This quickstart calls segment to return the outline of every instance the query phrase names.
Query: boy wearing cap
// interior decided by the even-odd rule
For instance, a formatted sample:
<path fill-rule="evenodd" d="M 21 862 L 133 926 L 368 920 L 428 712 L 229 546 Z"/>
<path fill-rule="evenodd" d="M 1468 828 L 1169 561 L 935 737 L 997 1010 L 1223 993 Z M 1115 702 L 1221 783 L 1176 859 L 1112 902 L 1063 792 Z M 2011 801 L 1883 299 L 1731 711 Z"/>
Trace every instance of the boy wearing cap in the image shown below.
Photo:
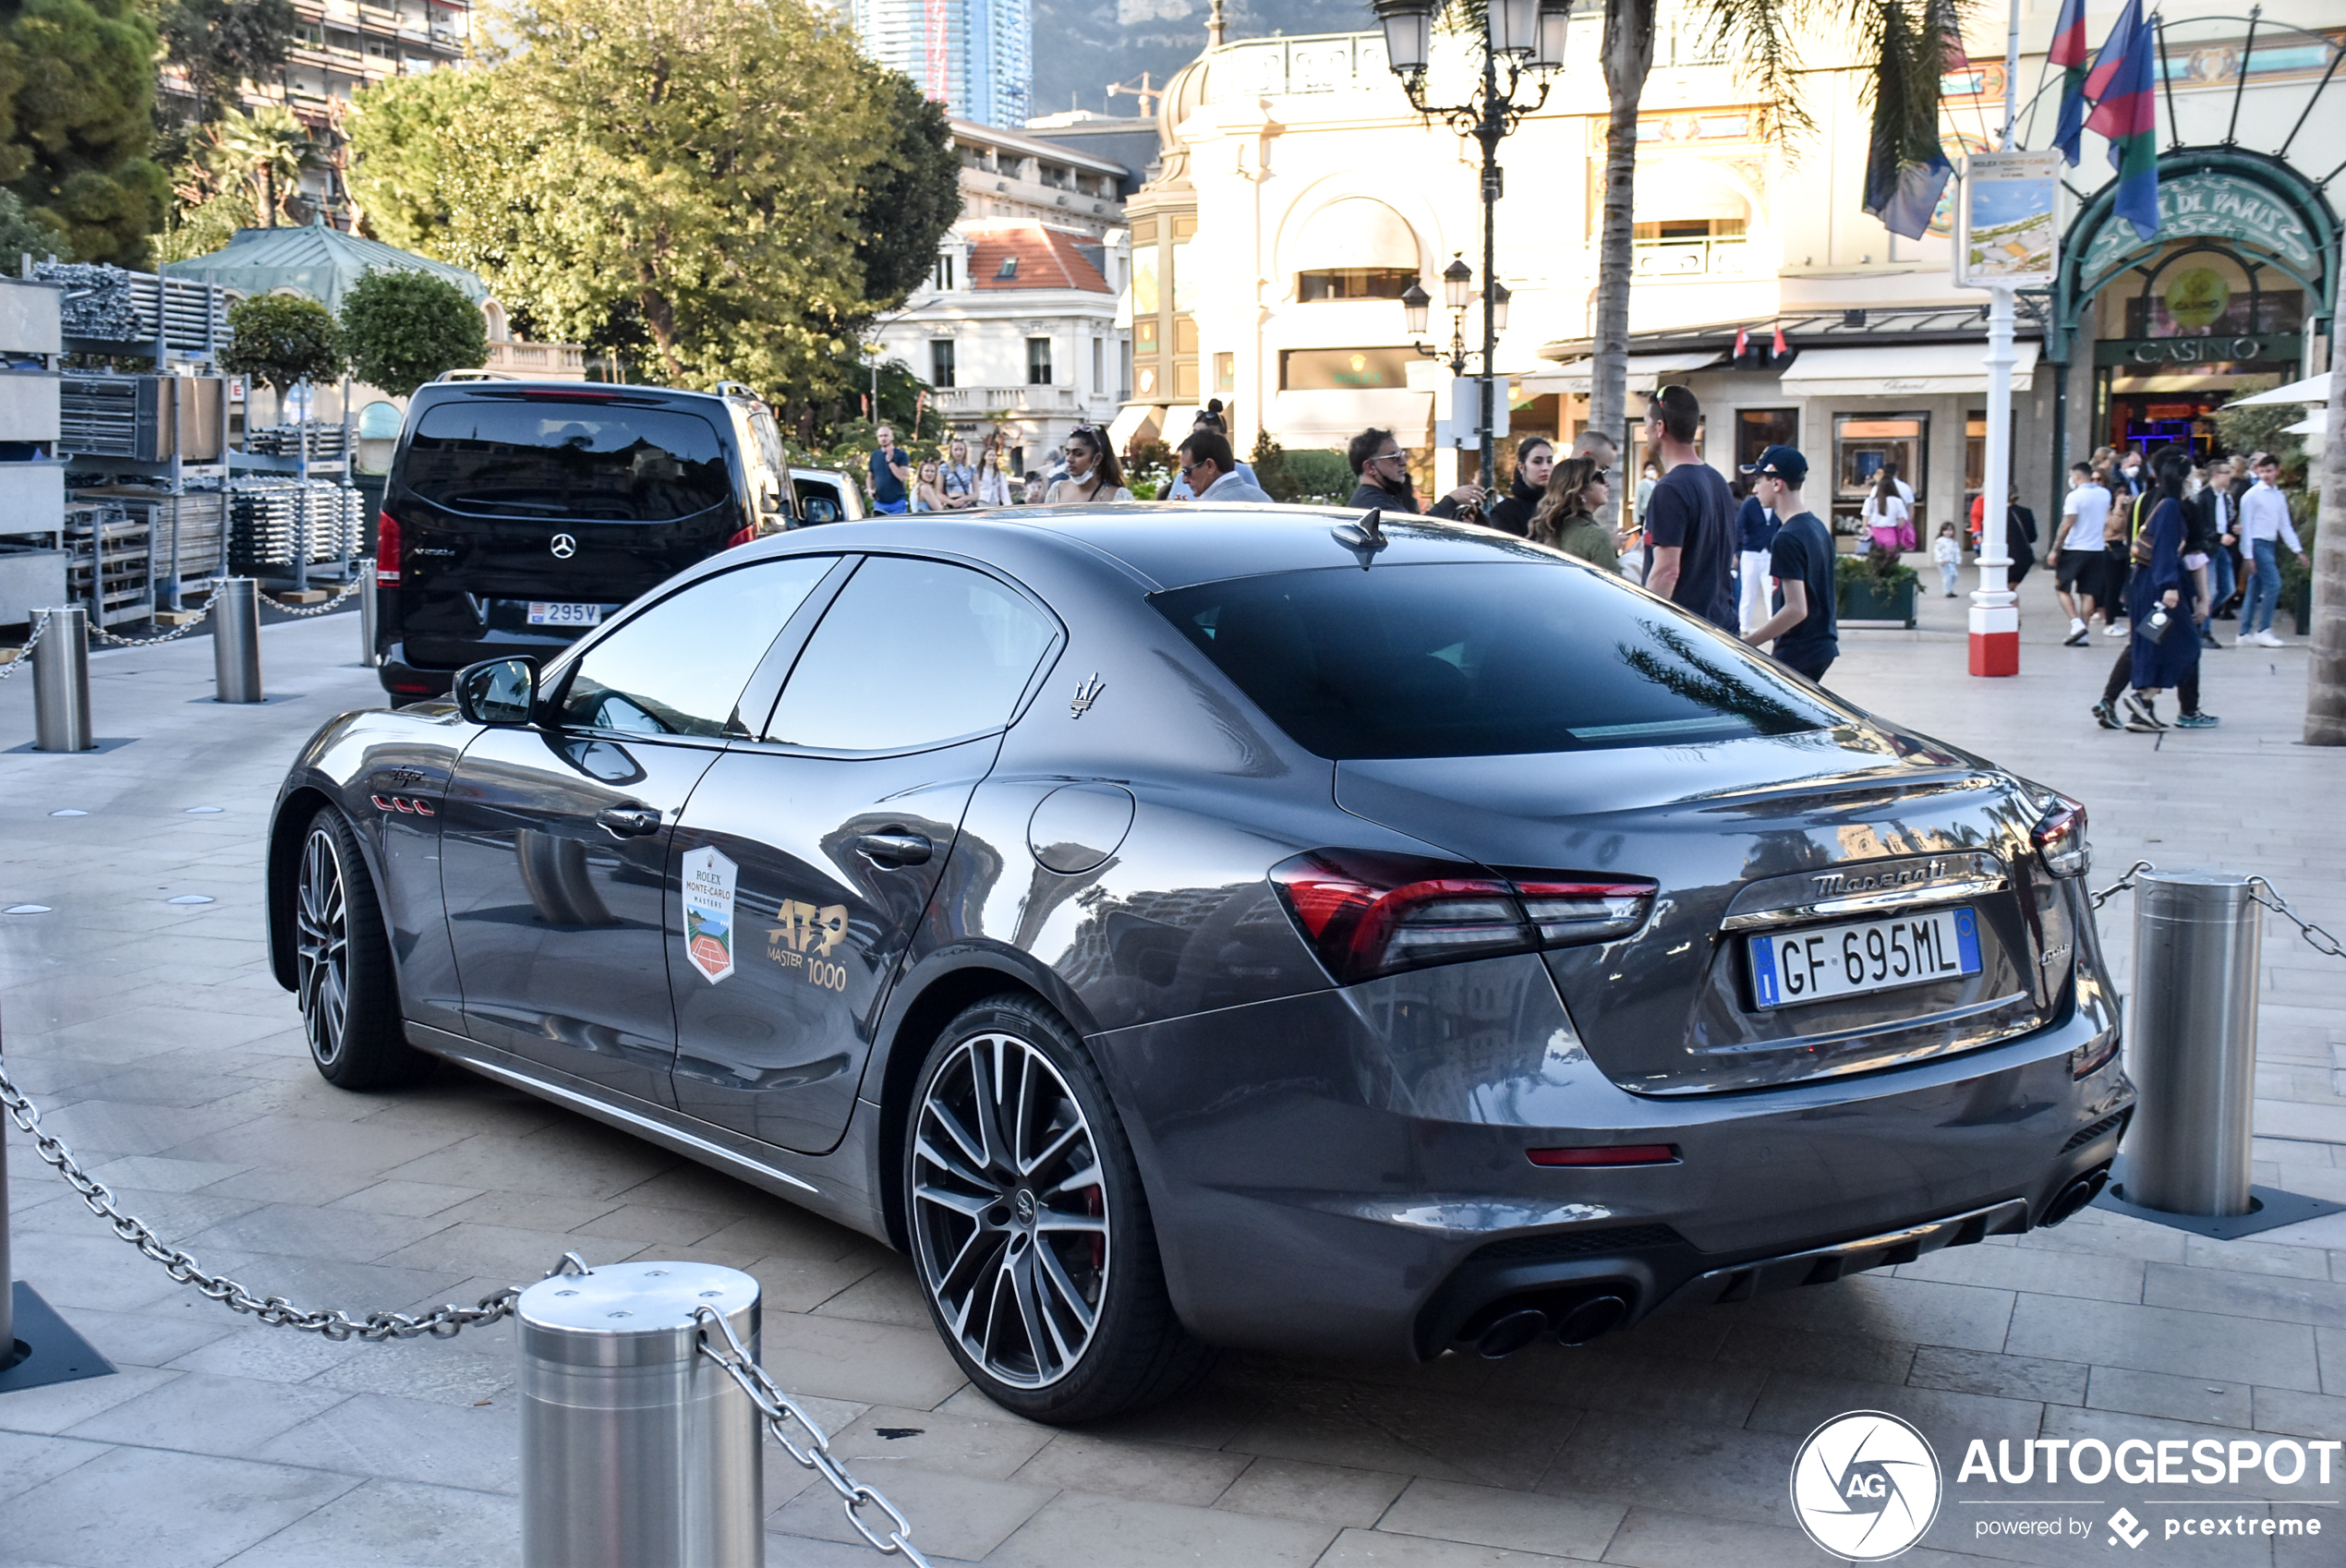
<path fill-rule="evenodd" d="M 1770 553 L 1770 569 L 1779 585 L 1778 609 L 1745 639 L 1755 646 L 1774 641 L 1773 655 L 1779 661 L 1813 681 L 1820 681 L 1838 654 L 1834 545 L 1828 528 L 1805 506 L 1801 493 L 1808 464 L 1796 448 L 1777 444 L 1767 449 L 1753 466 L 1754 492 L 1781 523 Z"/>

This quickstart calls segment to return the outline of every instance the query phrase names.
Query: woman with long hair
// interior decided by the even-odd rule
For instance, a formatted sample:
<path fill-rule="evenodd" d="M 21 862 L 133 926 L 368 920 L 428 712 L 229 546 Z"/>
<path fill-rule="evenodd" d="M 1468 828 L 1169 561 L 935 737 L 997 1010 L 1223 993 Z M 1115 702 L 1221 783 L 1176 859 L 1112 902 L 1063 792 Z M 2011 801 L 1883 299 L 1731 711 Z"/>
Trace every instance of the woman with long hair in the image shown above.
<path fill-rule="evenodd" d="M 1047 504 L 1077 504 L 1099 501 L 1131 501 L 1131 492 L 1126 488 L 1118 460 L 1104 432 L 1095 427 L 1079 424 L 1070 435 L 1064 448 L 1070 476 L 1052 486 L 1046 499 Z"/>
<path fill-rule="evenodd" d="M 968 509 L 976 505 L 976 471 L 970 463 L 967 442 L 956 435 L 949 444 L 947 461 L 939 467 L 940 487 L 946 508 L 953 510 Z"/>
<path fill-rule="evenodd" d="M 1009 477 L 1003 471 L 996 447 L 989 441 L 981 449 L 976 475 L 975 505 L 985 508 L 1008 506 L 1014 503 Z"/>
<path fill-rule="evenodd" d="M 2216 721 L 2199 710 L 2200 641 L 2196 630 L 2195 573 L 2183 564 L 2189 532 L 2183 503 L 2184 483 L 2190 469 L 2189 453 L 2178 445 L 2157 452 L 2148 468 L 2152 476 L 2143 498 L 2144 522 L 2131 550 L 2134 567 L 2125 591 L 2132 639 L 2113 671 L 2094 716 L 2105 727 L 2150 733 L 2169 728 L 2155 713 L 2155 700 L 2167 688 L 2177 689 L 2183 711 L 2176 721 L 2184 728 L 2208 727 Z"/>
<path fill-rule="evenodd" d="M 940 512 L 948 509 L 948 500 L 941 488 L 939 462 L 933 457 L 922 460 L 918 465 L 911 509 L 914 513 Z"/>
<path fill-rule="evenodd" d="M 1894 472 L 1886 464 L 1878 474 L 1874 486 L 1864 504 L 1861 524 L 1876 547 L 1895 554 L 1900 551 L 1905 535 L 1911 525 L 1911 509 L 1899 490 Z"/>
<path fill-rule="evenodd" d="M 1618 550 L 1614 533 L 1596 518 L 1609 499 L 1608 476 L 1591 457 L 1580 456 L 1555 463 L 1542 498 L 1529 524 L 1529 538 L 1610 571 L 1618 571 Z"/>
<path fill-rule="evenodd" d="M 1554 448 L 1547 437 L 1534 435 L 1524 438 L 1517 446 L 1515 469 L 1508 493 L 1490 507 L 1487 525 L 1519 537 L 1528 537 L 1534 514 L 1543 506 L 1555 465 Z"/>

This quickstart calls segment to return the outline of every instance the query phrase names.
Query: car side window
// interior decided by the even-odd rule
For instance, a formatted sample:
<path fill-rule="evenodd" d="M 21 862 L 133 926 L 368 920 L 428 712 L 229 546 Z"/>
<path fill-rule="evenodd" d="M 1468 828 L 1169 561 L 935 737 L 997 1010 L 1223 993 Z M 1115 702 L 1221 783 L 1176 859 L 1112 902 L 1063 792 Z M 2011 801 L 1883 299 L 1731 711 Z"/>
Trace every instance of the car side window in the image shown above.
<path fill-rule="evenodd" d="M 791 673 L 766 734 L 768 740 L 832 751 L 897 751 L 934 744 L 1002 727 L 1057 633 L 1057 627 L 1022 597 L 986 574 L 955 564 L 878 555 L 865 561 L 830 606 Z"/>
<path fill-rule="evenodd" d="M 800 556 L 750 565 L 699 581 L 635 616 L 591 647 L 579 662 L 563 695 L 560 712 L 563 725 L 647 735 L 682 735 L 718 738 L 748 736 L 736 706 L 750 676 L 796 609 L 837 562 L 837 556 Z"/>

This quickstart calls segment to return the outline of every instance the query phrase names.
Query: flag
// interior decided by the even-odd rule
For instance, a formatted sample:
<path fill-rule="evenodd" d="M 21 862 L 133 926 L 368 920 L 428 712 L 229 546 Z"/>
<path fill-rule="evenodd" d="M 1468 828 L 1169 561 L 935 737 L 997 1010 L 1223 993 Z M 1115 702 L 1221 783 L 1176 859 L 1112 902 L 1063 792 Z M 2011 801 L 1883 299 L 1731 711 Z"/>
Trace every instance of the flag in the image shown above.
<path fill-rule="evenodd" d="M 2080 140 L 2086 107 L 2085 90 L 2090 54 L 2086 30 L 2084 0 L 2063 0 L 2049 55 L 2050 63 L 2063 68 L 2058 124 L 2053 142 L 2073 167 L 2080 158 Z"/>
<path fill-rule="evenodd" d="M 2109 158 L 2118 179 L 2112 211 L 2127 219 L 2142 240 L 2154 239 L 2159 229 L 2157 169 L 2154 33 L 2141 15 L 2141 0 L 2129 0 L 2086 82 L 2086 91 L 2097 103 L 2085 124 L 2109 139 Z"/>
<path fill-rule="evenodd" d="M 1780 357 L 1787 352 L 1787 344 L 1784 331 L 1779 322 L 1775 327 L 1772 347 L 1772 356 Z"/>
<path fill-rule="evenodd" d="M 1739 327 L 1735 336 L 1732 358 L 1739 363 L 1747 350 L 1748 337 L 1747 329 Z"/>
<path fill-rule="evenodd" d="M 1953 174 L 1953 166 L 1941 152 L 1934 150 L 1928 162 L 1900 166 L 1886 129 L 1879 124 L 1880 112 L 1878 108 L 1876 132 L 1867 165 L 1864 211 L 1878 219 L 1895 235 L 1919 240 L 1927 231 Z"/>

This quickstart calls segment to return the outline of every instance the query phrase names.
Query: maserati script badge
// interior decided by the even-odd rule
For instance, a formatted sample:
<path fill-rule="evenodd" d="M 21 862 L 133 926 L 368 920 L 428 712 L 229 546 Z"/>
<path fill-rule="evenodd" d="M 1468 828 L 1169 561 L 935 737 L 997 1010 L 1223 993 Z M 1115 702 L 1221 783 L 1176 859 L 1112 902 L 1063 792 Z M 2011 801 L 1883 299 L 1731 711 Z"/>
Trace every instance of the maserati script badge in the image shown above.
<path fill-rule="evenodd" d="M 1088 681 L 1079 683 L 1070 703 L 1071 716 L 1078 720 L 1086 714 L 1104 690 L 1104 684 L 1096 672 Z"/>
<path fill-rule="evenodd" d="M 550 539 L 550 551 L 558 560 L 569 560 L 575 554 L 577 547 L 574 537 L 567 533 L 558 533 Z"/>

